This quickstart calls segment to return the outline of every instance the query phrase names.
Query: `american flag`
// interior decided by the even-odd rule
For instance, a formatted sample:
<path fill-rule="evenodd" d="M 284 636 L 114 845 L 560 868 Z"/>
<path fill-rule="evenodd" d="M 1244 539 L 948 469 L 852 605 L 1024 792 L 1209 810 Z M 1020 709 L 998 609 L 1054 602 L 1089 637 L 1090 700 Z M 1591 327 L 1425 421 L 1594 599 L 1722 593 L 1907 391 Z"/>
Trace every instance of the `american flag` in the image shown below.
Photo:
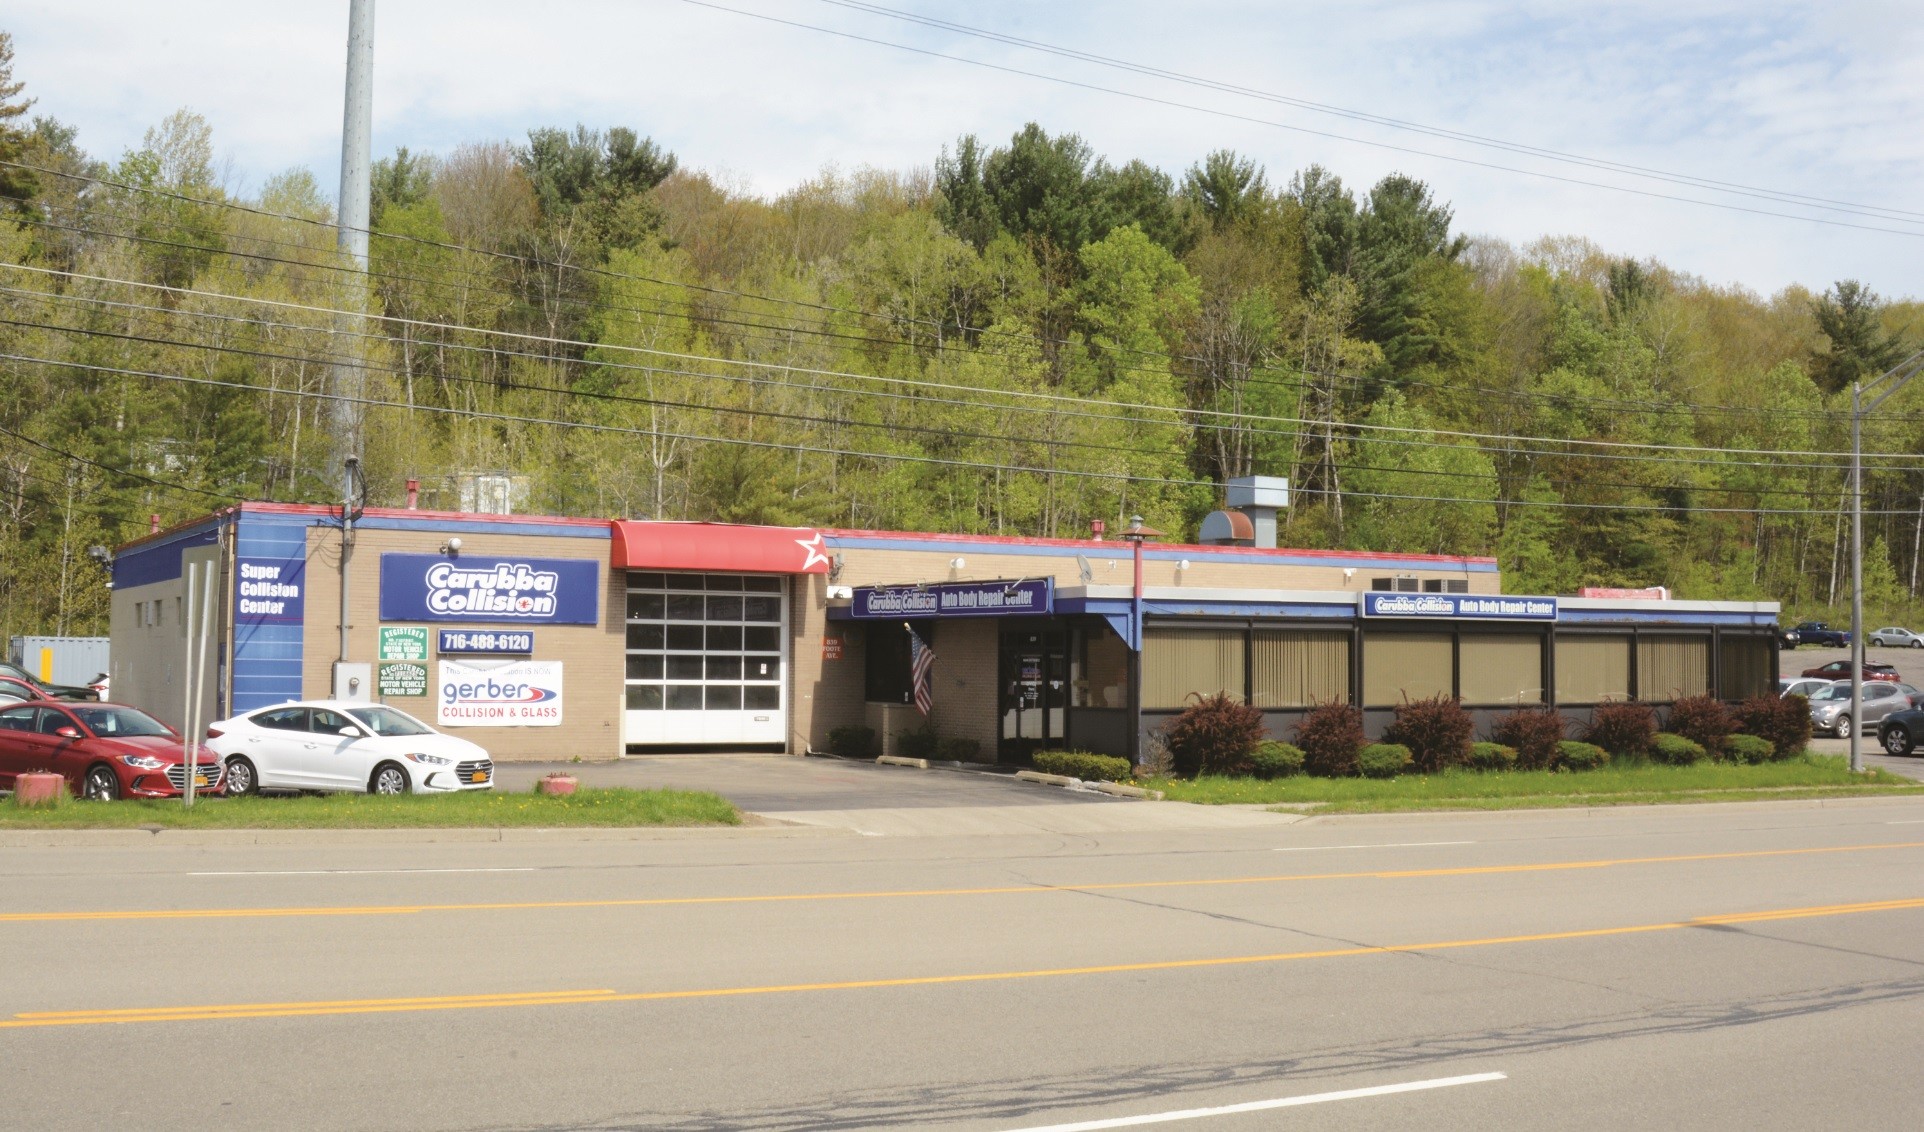
<path fill-rule="evenodd" d="M 922 715 L 928 716 L 932 708 L 932 669 L 935 658 L 934 652 L 912 627 L 905 626 L 911 638 L 913 697 L 914 704 Z"/>

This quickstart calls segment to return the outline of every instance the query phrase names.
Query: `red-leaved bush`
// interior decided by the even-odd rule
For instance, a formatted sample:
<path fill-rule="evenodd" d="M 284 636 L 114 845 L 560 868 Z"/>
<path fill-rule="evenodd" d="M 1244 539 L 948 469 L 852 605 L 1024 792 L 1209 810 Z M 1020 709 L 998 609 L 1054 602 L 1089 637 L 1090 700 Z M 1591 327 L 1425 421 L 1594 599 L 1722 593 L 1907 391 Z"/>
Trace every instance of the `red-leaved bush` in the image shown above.
<path fill-rule="evenodd" d="M 1516 750 L 1518 770 L 1544 770 L 1554 766 L 1559 753 L 1559 743 L 1564 740 L 1567 723 L 1563 716 L 1551 706 L 1518 708 L 1498 718 L 1491 728 L 1491 740 Z"/>
<path fill-rule="evenodd" d="M 1242 776 L 1252 773 L 1251 753 L 1267 735 L 1261 709 L 1233 700 L 1222 692 L 1211 696 L 1191 695 L 1191 702 L 1182 713 L 1164 725 L 1163 730 L 1176 775 L 1194 778 L 1199 774 Z"/>
<path fill-rule="evenodd" d="M 1764 694 L 1743 701 L 1734 712 L 1738 731 L 1767 740 L 1774 745 L 1774 759 L 1792 758 L 1807 747 L 1813 734 L 1807 699 L 1801 695 L 1779 696 Z"/>
<path fill-rule="evenodd" d="M 1352 705 L 1336 701 L 1315 706 L 1296 727 L 1296 745 L 1304 752 L 1304 771 L 1309 774 L 1326 777 L 1351 777 L 1358 773 L 1358 753 L 1366 743 L 1361 710 Z"/>
<path fill-rule="evenodd" d="M 1721 757 L 1724 738 L 1734 730 L 1734 721 L 1724 702 L 1705 694 L 1680 698 L 1670 708 L 1667 731 L 1684 736 L 1700 744 L 1712 758 Z"/>
<path fill-rule="evenodd" d="M 1650 705 L 1635 701 L 1603 703 L 1596 706 L 1589 724 L 1583 729 L 1583 740 L 1619 758 L 1640 758 L 1648 755 L 1657 727 L 1654 711 Z"/>
<path fill-rule="evenodd" d="M 1406 701 L 1395 709 L 1394 719 L 1383 735 L 1383 742 L 1407 747 L 1411 754 L 1414 768 L 1421 773 L 1433 773 L 1466 763 L 1474 731 L 1474 721 L 1457 699 L 1439 694 L 1433 697 Z"/>

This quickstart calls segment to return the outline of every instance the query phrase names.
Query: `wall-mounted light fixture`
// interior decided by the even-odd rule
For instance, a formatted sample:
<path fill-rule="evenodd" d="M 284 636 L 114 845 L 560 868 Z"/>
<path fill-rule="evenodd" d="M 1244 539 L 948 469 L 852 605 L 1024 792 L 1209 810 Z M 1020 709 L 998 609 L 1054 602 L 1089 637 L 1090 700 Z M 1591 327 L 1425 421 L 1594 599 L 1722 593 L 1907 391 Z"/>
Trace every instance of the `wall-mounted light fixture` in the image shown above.
<path fill-rule="evenodd" d="M 463 545 L 462 540 L 458 537 L 451 537 L 443 543 L 439 549 L 442 554 L 452 557 L 458 555 Z"/>
<path fill-rule="evenodd" d="M 966 558 L 959 556 L 951 559 L 949 566 L 955 570 L 960 570 L 966 567 Z"/>

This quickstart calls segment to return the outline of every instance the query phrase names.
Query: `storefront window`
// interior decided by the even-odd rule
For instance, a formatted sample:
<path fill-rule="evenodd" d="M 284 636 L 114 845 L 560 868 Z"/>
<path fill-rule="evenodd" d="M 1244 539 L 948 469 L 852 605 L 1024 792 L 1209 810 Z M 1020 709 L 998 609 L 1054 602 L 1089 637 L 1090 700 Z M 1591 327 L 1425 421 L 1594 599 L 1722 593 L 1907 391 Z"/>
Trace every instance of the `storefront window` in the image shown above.
<path fill-rule="evenodd" d="M 1128 706 L 1128 650 L 1124 641 L 1106 621 L 1090 621 L 1079 632 L 1079 648 L 1074 660 L 1072 676 L 1072 706 L 1080 708 L 1124 708 Z"/>
<path fill-rule="evenodd" d="M 1625 636 L 1580 635 L 1560 635 L 1554 644 L 1556 702 L 1570 704 L 1586 704 L 1628 700 L 1630 685 L 1630 638 Z"/>
<path fill-rule="evenodd" d="M 1246 634 L 1240 629 L 1185 629 L 1161 628 L 1145 630 L 1142 663 L 1142 707 L 1153 710 L 1181 709 L 1187 705 L 1192 694 L 1210 696 L 1223 691 L 1233 700 L 1242 701 L 1245 683 L 1244 652 Z"/>
<path fill-rule="evenodd" d="M 1768 639 L 1758 636 L 1725 635 L 1721 639 L 1720 647 L 1722 698 L 1734 700 L 1769 694 L 1771 690 L 1770 671 L 1770 645 Z"/>
<path fill-rule="evenodd" d="M 1460 696 L 1464 703 L 1483 705 L 1537 703 L 1543 701 L 1542 656 L 1542 638 L 1534 634 L 1482 634 L 1465 632 L 1459 639 Z"/>
<path fill-rule="evenodd" d="M 1451 635 L 1423 633 L 1371 633 L 1364 639 L 1364 705 L 1374 707 L 1396 706 L 1406 699 L 1413 700 L 1453 694 Z"/>
<path fill-rule="evenodd" d="M 868 702 L 902 704 L 913 703 L 912 654 L 909 633 L 902 621 L 878 621 L 866 625 L 865 668 L 865 698 Z M 933 623 L 923 623 L 915 630 L 931 648 L 935 647 Z"/>
<path fill-rule="evenodd" d="M 1351 638 L 1348 633 L 1317 631 L 1279 631 L 1261 630 L 1254 632 L 1251 642 L 1251 673 L 1252 703 L 1263 708 L 1303 707 L 1349 699 Z"/>
<path fill-rule="evenodd" d="M 1665 702 L 1688 696 L 1704 694 L 1709 690 L 1709 638 L 1705 636 L 1655 635 L 1638 637 L 1638 687 L 1640 700 Z"/>

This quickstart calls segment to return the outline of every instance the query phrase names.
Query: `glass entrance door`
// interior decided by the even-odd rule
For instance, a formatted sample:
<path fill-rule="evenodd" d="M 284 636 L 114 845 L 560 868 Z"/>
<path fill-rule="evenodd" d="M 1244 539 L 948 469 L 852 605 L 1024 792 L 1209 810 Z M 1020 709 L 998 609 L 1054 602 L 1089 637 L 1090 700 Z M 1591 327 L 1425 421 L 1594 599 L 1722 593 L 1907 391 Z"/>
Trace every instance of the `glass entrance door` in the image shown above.
<path fill-rule="evenodd" d="M 1063 745 L 1065 737 L 1068 672 L 1065 632 L 1059 627 L 1026 628 L 1005 625 L 1001 633 L 999 671 L 1000 684 L 999 703 L 1000 723 L 998 761 L 1025 763 L 1034 751 Z"/>

